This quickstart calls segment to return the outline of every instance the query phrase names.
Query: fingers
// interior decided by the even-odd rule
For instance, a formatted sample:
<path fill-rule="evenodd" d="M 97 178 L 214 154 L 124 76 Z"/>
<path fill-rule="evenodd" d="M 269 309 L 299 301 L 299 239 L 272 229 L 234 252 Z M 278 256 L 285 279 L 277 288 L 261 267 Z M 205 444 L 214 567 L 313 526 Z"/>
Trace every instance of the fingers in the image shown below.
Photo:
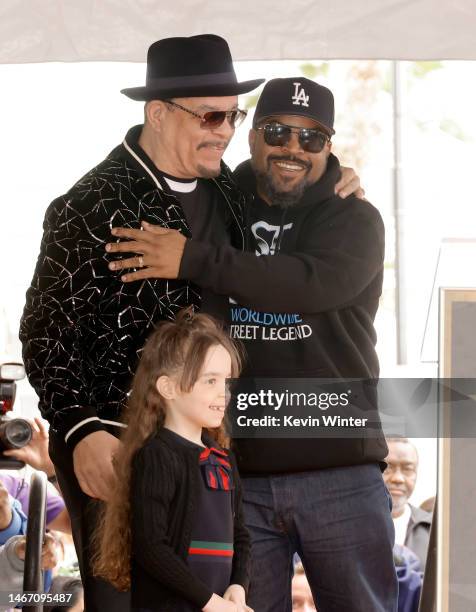
<path fill-rule="evenodd" d="M 156 225 L 153 225 L 147 222 L 143 221 L 142 225 L 147 232 L 150 232 L 157 235 L 164 235 L 171 232 L 175 232 L 178 230 L 173 230 Z"/>
<path fill-rule="evenodd" d="M 123 260 L 119 260 L 109 263 L 108 266 L 110 270 L 118 270 L 130 268 L 141 268 L 147 265 L 146 256 L 134 256 L 136 257 L 128 258 Z"/>
<path fill-rule="evenodd" d="M 20 461 L 24 461 L 24 459 L 26 455 L 25 447 L 18 449 L 11 449 L 3 451 L 3 454 L 8 457 L 11 457 Z"/>
<path fill-rule="evenodd" d="M 17 555 L 19 559 L 24 560 L 25 556 L 26 544 L 26 537 L 24 536 L 20 539 L 18 539 L 15 545 L 14 551 L 16 555 Z"/>
<path fill-rule="evenodd" d="M 143 229 L 135 229 L 120 227 L 112 228 L 111 232 L 113 236 L 124 238 L 129 238 L 133 240 L 148 242 L 153 242 L 154 238 L 154 235 L 163 235 L 176 230 L 172 230 L 158 226 L 149 224 L 145 222 L 142 222 Z"/>
<path fill-rule="evenodd" d="M 79 474 L 76 474 L 79 486 L 84 493 L 90 497 L 95 498 L 96 498 L 96 493 L 90 485 L 87 478 Z"/>
<path fill-rule="evenodd" d="M 84 481 L 84 489 L 82 485 L 81 487 L 84 492 L 91 497 L 102 500 L 103 501 L 107 501 L 111 492 L 110 486 L 107 485 L 111 479 L 107 478 L 105 474 L 99 472 L 94 475 L 90 475 L 87 480 Z"/>
<path fill-rule="evenodd" d="M 84 493 L 91 497 L 107 501 L 115 481 L 115 474 L 112 461 L 113 456 L 118 450 L 120 443 L 114 436 L 104 431 L 97 431 L 86 436 L 77 444 L 73 451 L 73 461 L 74 471 L 80 486 Z"/>
<path fill-rule="evenodd" d="M 365 190 L 361 187 L 355 191 L 354 194 L 357 198 L 367 201 L 365 197 Z"/>
<path fill-rule="evenodd" d="M 37 426 L 38 430 L 42 437 L 47 438 L 48 438 L 49 434 L 44 420 L 38 417 L 35 417 L 34 420 Z"/>
<path fill-rule="evenodd" d="M 42 569 L 52 569 L 56 566 L 57 562 L 57 558 L 56 541 L 52 534 L 45 534 L 45 539 L 43 543 L 42 550 L 41 563 Z"/>
<path fill-rule="evenodd" d="M 154 267 L 147 267 L 132 273 L 125 274 L 121 276 L 121 281 L 126 283 L 131 282 L 138 280 L 156 278 L 169 278 L 166 273 L 158 268 Z M 175 278 L 171 276 L 170 278 Z"/>
<path fill-rule="evenodd" d="M 114 243 L 106 243 L 105 250 L 109 253 L 123 252 L 144 254 L 151 252 L 151 245 L 145 241 L 141 240 L 133 240 L 129 241 Z M 142 236 L 145 232 L 141 232 Z"/>
<path fill-rule="evenodd" d="M 121 238 L 130 238 L 130 239 L 142 242 L 142 241 L 147 242 L 153 240 L 153 235 L 152 237 L 151 232 L 147 232 L 142 229 L 136 229 L 121 227 L 111 228 L 111 235 Z"/>
<path fill-rule="evenodd" d="M 90 497 L 104 501 L 108 500 L 115 477 L 115 473 L 111 459 L 107 464 L 103 464 L 100 469 L 88 470 L 84 470 L 78 469 L 76 475 L 80 486 L 83 492 Z"/>
<path fill-rule="evenodd" d="M 358 176 L 354 176 L 354 178 L 346 183 L 341 188 L 339 184 L 343 182 L 342 181 L 336 185 L 336 192 L 341 198 L 345 198 L 359 189 L 360 189 L 360 181 Z"/>

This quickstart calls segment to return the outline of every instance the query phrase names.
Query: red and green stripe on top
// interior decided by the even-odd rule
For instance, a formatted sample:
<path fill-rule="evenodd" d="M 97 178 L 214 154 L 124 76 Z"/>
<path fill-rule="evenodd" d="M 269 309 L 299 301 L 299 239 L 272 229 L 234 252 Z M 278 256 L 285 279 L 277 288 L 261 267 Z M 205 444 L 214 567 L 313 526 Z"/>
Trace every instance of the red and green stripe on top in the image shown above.
<path fill-rule="evenodd" d="M 205 541 L 192 540 L 189 549 L 189 555 L 197 555 L 221 557 L 233 557 L 233 544 L 229 543 Z"/>

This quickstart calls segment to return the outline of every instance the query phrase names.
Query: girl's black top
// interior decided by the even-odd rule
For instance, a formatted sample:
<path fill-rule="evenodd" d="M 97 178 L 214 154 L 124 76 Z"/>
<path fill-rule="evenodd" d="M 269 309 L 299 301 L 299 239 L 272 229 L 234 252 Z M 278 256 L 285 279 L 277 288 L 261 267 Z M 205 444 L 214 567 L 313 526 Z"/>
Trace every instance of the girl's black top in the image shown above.
<path fill-rule="evenodd" d="M 141 607 L 170 612 L 181 610 L 185 601 L 202 609 L 214 592 L 204 581 L 200 579 L 188 564 L 189 555 L 202 487 L 199 459 L 202 448 L 194 444 L 184 444 L 181 437 L 166 429 L 161 429 L 154 437 L 150 438 L 134 457 L 132 468 L 131 489 L 131 528 L 132 540 L 131 573 L 131 604 L 133 608 Z M 232 469 L 233 486 L 231 493 L 233 528 L 233 552 L 230 584 L 239 584 L 248 590 L 250 567 L 250 537 L 244 524 L 241 486 L 233 454 L 227 450 Z M 205 432 L 201 439 L 207 447 L 218 445 Z"/>

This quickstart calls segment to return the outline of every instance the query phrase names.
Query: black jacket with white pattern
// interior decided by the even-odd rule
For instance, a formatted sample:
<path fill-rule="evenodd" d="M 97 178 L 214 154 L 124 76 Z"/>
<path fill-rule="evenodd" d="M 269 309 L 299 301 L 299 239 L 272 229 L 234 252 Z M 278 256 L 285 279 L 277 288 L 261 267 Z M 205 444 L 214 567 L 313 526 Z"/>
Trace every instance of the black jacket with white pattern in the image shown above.
<path fill-rule="evenodd" d="M 40 252 L 32 281 L 26 295 L 26 302 L 20 326 L 20 336 L 23 346 L 23 357 L 29 381 L 39 396 L 39 409 L 55 431 L 63 436 L 71 450 L 86 435 L 120 422 L 120 416 L 141 349 L 154 324 L 165 319 L 172 319 L 179 310 L 189 305 L 200 308 L 200 288 L 188 281 L 155 279 L 124 284 L 121 280 L 121 271 L 113 272 L 107 268 L 113 256 L 105 252 L 105 244 L 111 240 L 111 228 L 121 226 L 139 229 L 142 221 L 178 230 L 189 238 L 190 232 L 182 207 L 165 183 L 161 184 L 128 145 L 141 132 L 137 126 L 129 131 L 124 142 L 113 150 L 106 159 L 80 179 L 67 193 L 54 200 L 46 211 Z M 236 187 L 227 166 L 223 163 L 219 177 L 210 180 L 222 196 L 232 241 L 239 249 L 243 248 L 243 214 L 244 196 Z"/>

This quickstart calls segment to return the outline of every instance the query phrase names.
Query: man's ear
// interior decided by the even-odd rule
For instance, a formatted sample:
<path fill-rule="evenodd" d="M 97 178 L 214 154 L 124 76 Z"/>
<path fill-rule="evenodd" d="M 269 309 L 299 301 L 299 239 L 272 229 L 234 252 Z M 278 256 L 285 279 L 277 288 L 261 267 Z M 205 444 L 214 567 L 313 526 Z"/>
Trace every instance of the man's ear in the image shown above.
<path fill-rule="evenodd" d="M 155 131 L 160 131 L 161 123 L 166 109 L 164 101 L 159 100 L 151 100 L 146 103 L 145 110 L 145 114 L 148 122 Z"/>
<path fill-rule="evenodd" d="M 158 392 L 163 398 L 167 400 L 171 400 L 175 399 L 177 395 L 176 382 L 169 376 L 163 375 L 158 378 L 156 382 L 156 388 Z"/>
<path fill-rule="evenodd" d="M 253 155 L 257 134 L 256 129 L 255 131 L 252 127 L 249 132 L 248 140 L 250 149 L 250 154 Z"/>

